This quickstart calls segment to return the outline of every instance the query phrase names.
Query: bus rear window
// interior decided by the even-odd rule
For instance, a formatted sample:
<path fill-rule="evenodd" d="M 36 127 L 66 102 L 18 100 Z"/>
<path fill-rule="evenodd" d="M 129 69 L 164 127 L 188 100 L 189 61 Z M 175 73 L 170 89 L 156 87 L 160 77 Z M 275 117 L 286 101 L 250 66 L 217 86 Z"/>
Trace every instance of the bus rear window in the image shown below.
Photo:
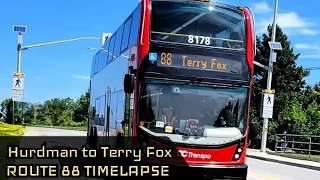
<path fill-rule="evenodd" d="M 168 42 L 187 45 L 212 47 L 231 48 L 233 49 L 244 50 L 245 46 L 245 21 L 243 12 L 237 10 L 219 6 L 215 6 L 208 4 L 189 2 L 153 1 L 152 4 L 151 41 L 157 41 Z"/>

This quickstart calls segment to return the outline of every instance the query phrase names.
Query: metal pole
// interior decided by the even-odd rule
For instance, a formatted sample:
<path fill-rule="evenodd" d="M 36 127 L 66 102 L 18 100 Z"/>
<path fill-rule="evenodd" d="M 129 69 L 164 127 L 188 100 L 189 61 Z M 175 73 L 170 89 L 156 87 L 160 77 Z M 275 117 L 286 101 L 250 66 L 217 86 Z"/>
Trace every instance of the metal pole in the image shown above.
<path fill-rule="evenodd" d="M 268 129 L 268 118 L 264 118 L 263 125 L 262 137 L 261 142 L 261 150 L 262 152 L 266 152 L 267 137 Z M 269 66 L 267 82 L 267 90 L 271 90 L 272 76 L 273 67 L 272 56 L 273 51 L 274 50 L 270 49 L 269 62 Z M 275 0 L 274 13 L 272 31 L 272 35 L 271 42 L 275 42 L 276 32 L 277 15 L 278 5 L 278 0 Z"/>
<path fill-rule="evenodd" d="M 69 42 L 77 41 L 82 40 L 93 39 L 97 40 L 101 40 L 101 38 L 93 37 L 84 37 L 80 38 L 77 38 L 65 40 L 51 42 L 38 44 L 32 45 L 21 47 L 21 50 L 25 50 L 38 47 L 53 45 L 58 44 Z"/>
<path fill-rule="evenodd" d="M 14 101 L 12 99 L 12 109 L 13 107 L 12 112 L 12 116 L 13 124 L 15 124 L 14 119 L 14 114 L 15 116 L 14 111 L 14 106 L 15 108 L 14 103 Z"/>
<path fill-rule="evenodd" d="M 21 69 L 21 53 L 22 55 L 21 50 L 21 44 L 18 44 L 18 51 L 17 66 L 17 73 L 20 73 Z"/>
<path fill-rule="evenodd" d="M 21 49 L 23 41 L 23 35 L 20 31 L 18 34 L 18 38 L 17 53 L 18 51 L 17 58 L 17 73 L 20 73 L 21 71 L 21 63 L 22 49 Z M 14 110 L 14 106 L 15 102 L 12 98 L 13 104 L 13 124 L 15 124 Z M 17 106 L 19 110 L 19 104 L 17 101 Z"/>
<path fill-rule="evenodd" d="M 18 53 L 17 60 L 17 73 L 20 73 L 21 69 L 20 70 L 21 64 L 21 53 L 22 49 L 21 49 L 23 41 L 23 36 L 22 32 L 19 32 L 18 35 L 18 42 L 17 49 Z"/>

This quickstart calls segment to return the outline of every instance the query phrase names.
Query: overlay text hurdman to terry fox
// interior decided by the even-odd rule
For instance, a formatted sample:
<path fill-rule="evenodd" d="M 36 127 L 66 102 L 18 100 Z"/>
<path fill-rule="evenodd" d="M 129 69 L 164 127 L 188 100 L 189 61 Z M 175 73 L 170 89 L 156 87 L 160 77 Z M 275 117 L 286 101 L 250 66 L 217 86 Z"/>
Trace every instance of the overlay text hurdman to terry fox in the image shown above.
<path fill-rule="evenodd" d="M 86 157 L 92 158 L 97 157 L 97 151 L 94 149 L 86 149 L 85 147 L 80 150 L 71 148 L 67 149 L 57 149 L 47 148 L 44 144 L 39 148 L 22 148 L 15 146 L 9 147 L 8 152 L 8 158 L 22 158 L 26 159 L 35 157 L 38 158 L 72 158 L 83 157 L 88 158 Z M 103 157 L 113 158 L 126 157 L 133 157 L 135 161 L 141 161 L 142 155 L 142 149 L 111 149 L 108 147 L 100 147 Z M 153 147 L 147 147 L 146 156 L 147 158 L 151 157 L 162 158 L 172 158 L 173 154 L 172 149 L 156 149 Z"/>

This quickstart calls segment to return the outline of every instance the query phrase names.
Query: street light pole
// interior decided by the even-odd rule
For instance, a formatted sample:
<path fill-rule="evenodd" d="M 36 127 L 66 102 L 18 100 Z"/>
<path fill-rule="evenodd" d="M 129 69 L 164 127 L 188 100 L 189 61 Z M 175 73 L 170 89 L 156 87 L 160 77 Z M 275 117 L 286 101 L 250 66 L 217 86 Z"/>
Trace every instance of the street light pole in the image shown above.
<path fill-rule="evenodd" d="M 21 50 L 27 50 L 31 48 L 41 47 L 43 46 L 47 46 L 51 45 L 64 43 L 69 42 L 77 41 L 82 40 L 86 40 L 90 39 L 101 40 L 101 38 L 93 37 L 83 37 L 81 38 L 77 38 L 64 40 L 51 42 L 38 44 L 32 45 L 21 47 Z"/>
<path fill-rule="evenodd" d="M 52 45 L 57 44 L 69 42 L 83 40 L 92 39 L 101 40 L 101 38 L 93 37 L 87 37 L 77 38 L 65 40 L 51 42 L 38 44 L 26 46 L 22 46 L 23 38 L 23 36 L 21 32 L 19 32 L 18 35 L 18 44 L 17 49 L 18 53 L 17 64 L 17 73 L 20 73 L 21 69 L 21 60 L 22 52 L 23 50 L 27 50 L 31 48 L 34 48 L 39 47 Z"/>
<path fill-rule="evenodd" d="M 267 137 L 268 129 L 268 118 L 264 118 L 263 125 L 262 137 L 261 142 L 261 150 L 262 152 L 266 152 Z M 274 50 L 272 49 L 270 49 L 269 62 L 268 74 L 267 83 L 267 90 L 271 90 L 272 76 L 273 66 L 272 55 L 274 52 Z M 272 31 L 272 35 L 271 42 L 275 42 L 276 32 L 277 15 L 278 7 L 278 0 L 275 0 L 274 13 Z"/>
<path fill-rule="evenodd" d="M 21 61 L 21 51 L 22 53 L 21 48 L 23 39 L 23 35 L 20 31 L 18 34 L 18 42 L 17 49 L 18 53 L 17 58 L 17 73 L 20 73 L 21 68 L 20 70 L 21 65 L 20 67 Z"/>
<path fill-rule="evenodd" d="M 38 44 L 26 46 L 22 46 L 23 38 L 23 33 L 25 33 L 27 29 L 27 27 L 26 26 L 18 25 L 14 25 L 13 27 L 13 31 L 16 32 L 18 32 L 18 36 L 17 55 L 17 72 L 13 75 L 16 76 L 20 76 L 24 77 L 24 74 L 21 73 L 21 60 L 22 52 L 23 50 L 27 50 L 31 48 L 41 47 L 42 46 L 46 46 L 63 43 L 75 41 L 90 39 L 102 40 L 102 44 L 103 43 L 105 42 L 101 39 L 108 37 L 108 34 L 104 33 L 103 34 L 102 38 L 92 37 L 86 37 L 71 39 L 64 40 L 51 42 Z M 14 89 L 13 98 L 12 97 L 13 105 L 13 113 L 14 111 L 15 101 L 14 95 L 17 93 L 17 89 Z M 14 119 L 14 113 L 13 114 L 13 124 L 15 120 Z M 23 88 L 22 90 L 20 89 L 19 91 L 23 93 Z M 19 102 L 20 101 L 17 101 L 17 105 Z"/>
<path fill-rule="evenodd" d="M 13 107 L 12 112 L 12 120 L 14 125 L 15 123 L 15 118 L 14 115 L 15 117 L 14 109 L 15 111 L 14 107 L 15 109 L 14 103 L 15 105 L 15 102 L 12 98 L 12 109 Z"/>
<path fill-rule="evenodd" d="M 17 56 L 17 73 L 20 74 L 21 72 L 21 57 L 22 51 L 21 49 L 23 41 L 23 32 L 26 32 L 24 31 L 19 31 L 18 34 L 18 38 L 17 53 L 18 53 Z M 13 109 L 13 124 L 15 124 L 15 118 L 14 114 L 15 115 L 14 111 L 15 103 L 14 99 L 12 97 Z M 17 101 L 17 105 L 19 105 L 19 101 Z"/>

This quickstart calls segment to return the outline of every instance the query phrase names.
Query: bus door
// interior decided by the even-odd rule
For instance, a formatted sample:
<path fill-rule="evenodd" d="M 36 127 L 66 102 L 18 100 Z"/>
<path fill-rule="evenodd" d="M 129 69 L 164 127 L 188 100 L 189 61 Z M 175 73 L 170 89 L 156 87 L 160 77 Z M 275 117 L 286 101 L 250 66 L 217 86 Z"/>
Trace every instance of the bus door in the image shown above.
<path fill-rule="evenodd" d="M 105 136 L 104 134 L 104 143 L 105 145 L 109 144 L 110 130 L 110 110 L 111 94 L 111 89 L 109 88 L 107 88 L 106 93 L 106 107 L 105 105 L 106 109 L 105 109 L 106 111 L 105 116 L 106 120 L 105 118 L 104 132 Z"/>
<path fill-rule="evenodd" d="M 133 93 L 131 94 L 126 94 L 125 105 L 125 117 L 124 126 L 123 128 L 125 139 L 126 137 L 125 144 L 126 142 L 125 146 L 126 148 L 130 148 L 131 147 L 132 139 L 131 140 L 132 135 L 133 119 L 133 113 L 134 99 L 134 95 Z"/>

